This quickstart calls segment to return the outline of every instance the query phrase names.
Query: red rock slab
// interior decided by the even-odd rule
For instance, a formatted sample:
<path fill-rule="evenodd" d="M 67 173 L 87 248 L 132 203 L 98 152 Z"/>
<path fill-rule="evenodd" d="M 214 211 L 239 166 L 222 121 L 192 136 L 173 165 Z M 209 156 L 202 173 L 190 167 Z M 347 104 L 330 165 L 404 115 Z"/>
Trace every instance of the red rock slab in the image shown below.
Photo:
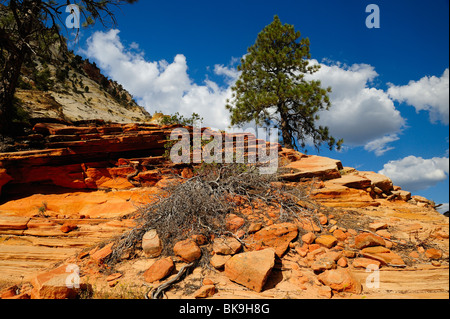
<path fill-rule="evenodd" d="M 98 250 L 91 255 L 91 258 L 98 262 L 99 263 L 103 263 L 103 262 L 112 252 L 112 248 L 114 244 L 115 243 L 111 243 Z"/>
<path fill-rule="evenodd" d="M 151 283 L 162 279 L 170 275 L 175 268 L 175 266 L 171 257 L 166 257 L 168 258 L 161 259 L 155 262 L 150 268 L 145 271 L 144 276 L 145 281 Z"/>
<path fill-rule="evenodd" d="M 253 249 L 258 250 L 266 248 L 273 248 L 277 256 L 280 257 L 284 254 L 289 245 L 289 243 L 297 237 L 298 233 L 298 228 L 295 224 L 289 223 L 283 223 L 281 224 L 275 224 L 264 228 L 250 236 L 246 242 L 250 243 L 249 244 L 249 248 Z"/>
<path fill-rule="evenodd" d="M 366 189 L 371 186 L 371 181 L 368 179 L 364 177 L 352 174 L 348 174 L 350 175 L 345 175 L 339 178 L 331 180 L 330 183 L 356 189 Z"/>
<path fill-rule="evenodd" d="M 50 271 L 41 273 L 37 275 L 32 279 L 31 284 L 33 285 L 33 289 L 31 293 L 31 299 L 72 299 L 76 297 L 77 293 L 76 289 L 67 287 L 66 283 L 67 277 L 72 274 L 67 264 L 63 265 Z"/>
<path fill-rule="evenodd" d="M 260 251 L 248 252 L 235 255 L 225 263 L 225 275 L 231 280 L 257 292 L 261 292 L 266 281 L 275 263 L 275 253 L 273 249 L 265 249 Z"/>
<path fill-rule="evenodd" d="M 376 201 L 365 191 L 357 189 L 347 187 L 330 183 L 332 182 L 327 181 L 324 188 L 321 188 L 313 191 L 312 196 L 315 200 L 319 201 L 322 204 L 329 207 L 371 207 L 369 206 L 377 207 L 381 205 L 380 203 Z"/>
<path fill-rule="evenodd" d="M 23 217 L 7 216 L 0 216 L 0 231 L 9 230 L 25 230 L 27 229 L 27 225 L 30 220 L 30 218 Z"/>
<path fill-rule="evenodd" d="M 365 172 L 359 172 L 359 175 L 365 177 L 371 181 L 371 186 L 380 188 L 383 192 L 387 193 L 393 190 L 393 185 L 392 180 L 384 175 L 373 172 L 367 171 Z"/>
<path fill-rule="evenodd" d="M 303 178 L 311 178 L 316 177 L 325 180 L 335 179 L 341 177 L 339 170 L 343 168 L 342 163 L 338 160 L 336 160 L 329 158 L 312 155 L 314 156 L 310 156 L 304 157 L 297 161 L 291 163 L 284 167 L 287 169 L 291 169 L 293 172 L 282 175 L 282 178 L 288 180 L 293 180 L 297 181 Z"/>
<path fill-rule="evenodd" d="M 333 290 L 341 292 L 342 291 L 360 294 L 362 290 L 361 284 L 354 276 L 349 269 L 341 268 L 337 269 L 327 270 L 319 275 L 317 276 L 318 280 Z"/>

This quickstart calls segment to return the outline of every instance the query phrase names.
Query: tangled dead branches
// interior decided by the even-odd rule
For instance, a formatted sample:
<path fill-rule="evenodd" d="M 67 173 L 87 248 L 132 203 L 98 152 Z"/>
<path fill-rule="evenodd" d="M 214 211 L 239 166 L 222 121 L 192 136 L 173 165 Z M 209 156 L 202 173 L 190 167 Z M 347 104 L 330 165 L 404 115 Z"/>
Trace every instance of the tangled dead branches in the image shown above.
<path fill-rule="evenodd" d="M 171 255 L 174 244 L 193 235 L 203 235 L 207 238 L 229 235 L 233 235 L 226 227 L 226 218 L 229 213 L 238 213 L 238 204 L 236 198 L 244 199 L 251 208 L 255 202 L 264 203 L 268 208 L 279 210 L 279 222 L 293 221 L 300 217 L 314 217 L 314 209 L 304 207 L 304 203 L 309 201 L 309 195 L 305 187 L 290 187 L 278 182 L 277 174 L 269 175 L 261 175 L 256 165 L 234 164 L 203 164 L 197 171 L 195 176 L 175 185 L 170 185 L 166 189 L 168 196 L 158 198 L 154 204 L 142 207 L 137 211 L 140 216 L 139 226 L 124 234 L 117 242 L 107 264 L 114 264 L 119 261 L 125 252 L 135 251 L 141 242 L 143 236 L 149 229 L 156 229 L 162 242 L 164 255 Z"/>

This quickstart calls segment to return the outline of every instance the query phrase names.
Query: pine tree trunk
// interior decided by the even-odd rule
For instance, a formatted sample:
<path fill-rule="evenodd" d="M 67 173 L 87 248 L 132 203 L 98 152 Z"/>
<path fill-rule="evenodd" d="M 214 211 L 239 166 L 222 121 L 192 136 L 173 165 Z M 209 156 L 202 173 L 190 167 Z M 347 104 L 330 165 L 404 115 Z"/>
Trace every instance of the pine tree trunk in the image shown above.
<path fill-rule="evenodd" d="M 294 149 L 294 147 L 292 144 L 292 137 L 290 133 L 288 121 L 285 114 L 281 113 L 280 112 L 281 120 L 281 124 L 282 136 L 284 147 L 290 149 Z"/>

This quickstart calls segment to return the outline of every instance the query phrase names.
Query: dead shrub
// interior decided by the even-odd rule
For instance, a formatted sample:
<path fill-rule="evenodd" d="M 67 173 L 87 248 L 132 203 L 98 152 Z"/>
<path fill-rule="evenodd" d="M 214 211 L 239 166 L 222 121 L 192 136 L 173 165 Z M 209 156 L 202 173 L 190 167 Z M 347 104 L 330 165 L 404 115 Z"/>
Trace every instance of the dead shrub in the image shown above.
<path fill-rule="evenodd" d="M 138 226 L 123 234 L 114 245 L 113 252 L 107 262 L 110 266 L 121 260 L 122 256 L 126 253 L 132 257 L 137 252 L 144 234 L 151 229 L 156 229 L 162 242 L 163 248 L 162 255 L 171 255 L 174 244 L 193 235 L 203 235 L 207 238 L 226 236 L 234 236 L 226 227 L 226 216 L 231 213 L 239 215 L 238 206 L 243 204 L 234 200 L 235 197 L 244 198 L 252 208 L 254 202 L 263 202 L 271 209 L 276 209 L 280 211 L 278 222 L 292 222 L 301 217 L 315 217 L 314 209 L 304 207 L 305 202 L 310 202 L 309 207 L 315 207 L 309 199 L 309 193 L 305 187 L 290 187 L 278 182 L 278 175 L 260 175 L 257 165 L 235 164 L 202 164 L 193 177 L 175 185 L 168 185 L 165 189 L 169 195 L 165 197 L 158 197 L 153 204 L 141 207 L 137 210 L 139 215 Z"/>

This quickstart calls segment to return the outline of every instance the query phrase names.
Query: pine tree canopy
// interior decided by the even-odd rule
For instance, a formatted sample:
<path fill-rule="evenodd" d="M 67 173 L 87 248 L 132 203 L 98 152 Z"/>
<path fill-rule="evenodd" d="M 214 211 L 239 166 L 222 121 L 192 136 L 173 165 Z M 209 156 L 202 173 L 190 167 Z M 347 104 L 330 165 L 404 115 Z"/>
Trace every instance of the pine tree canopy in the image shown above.
<path fill-rule="evenodd" d="M 343 140 L 336 141 L 330 134 L 327 127 L 316 127 L 316 123 L 319 119 L 318 111 L 327 110 L 332 106 L 328 95 L 332 88 L 321 88 L 321 81 L 304 79 L 306 74 L 313 74 L 319 70 L 320 64 L 310 65 L 310 42 L 308 38 L 301 38 L 301 33 L 288 24 L 282 24 L 278 16 L 275 16 L 273 22 L 267 26 L 258 34 L 255 44 L 250 47 L 237 69 L 242 73 L 232 89 L 233 93 L 231 101 L 227 101 L 227 108 L 231 114 L 231 125 L 243 126 L 253 120 L 258 125 L 269 127 L 278 127 L 281 131 L 282 144 L 287 148 L 304 149 L 308 141 L 312 142 L 317 149 L 325 142 L 331 151 L 334 147 L 340 150 Z"/>

